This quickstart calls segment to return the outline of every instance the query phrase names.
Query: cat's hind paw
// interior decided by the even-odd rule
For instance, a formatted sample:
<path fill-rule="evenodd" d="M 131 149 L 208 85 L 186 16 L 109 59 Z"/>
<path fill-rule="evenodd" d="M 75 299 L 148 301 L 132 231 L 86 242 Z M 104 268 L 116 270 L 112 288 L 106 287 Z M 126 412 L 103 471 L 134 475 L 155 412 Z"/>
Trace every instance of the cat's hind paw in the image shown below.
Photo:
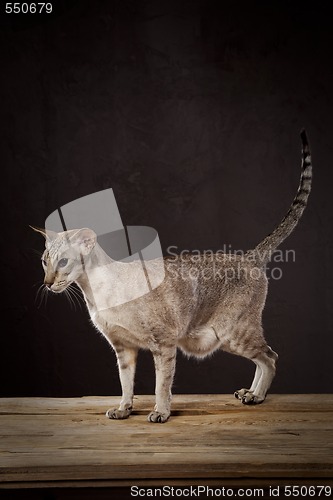
<path fill-rule="evenodd" d="M 243 404 L 248 405 L 252 405 L 259 404 L 263 402 L 265 398 L 260 397 L 256 395 L 251 391 L 247 389 L 240 389 L 234 393 L 235 397 L 240 400 Z"/>
<path fill-rule="evenodd" d="M 116 420 L 126 419 L 128 418 L 132 411 L 132 407 L 122 410 L 118 409 L 111 409 L 107 410 L 106 415 L 109 419 L 118 419 Z"/>
<path fill-rule="evenodd" d="M 245 394 L 252 394 L 249 389 L 246 389 L 244 388 L 234 392 L 234 394 L 235 398 L 241 400 L 242 402 L 243 397 L 247 395 Z"/>
<path fill-rule="evenodd" d="M 147 418 L 149 422 L 156 423 L 163 423 L 167 421 L 170 415 L 171 414 L 161 413 L 157 411 L 152 411 L 148 416 Z"/>

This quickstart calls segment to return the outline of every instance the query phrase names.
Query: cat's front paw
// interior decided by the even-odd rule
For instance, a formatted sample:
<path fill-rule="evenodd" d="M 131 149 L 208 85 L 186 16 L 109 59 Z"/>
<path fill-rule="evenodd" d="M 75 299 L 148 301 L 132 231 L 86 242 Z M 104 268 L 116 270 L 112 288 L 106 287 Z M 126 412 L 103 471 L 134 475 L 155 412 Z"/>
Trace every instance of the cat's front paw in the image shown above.
<path fill-rule="evenodd" d="M 106 415 L 109 419 L 126 419 L 128 418 L 132 411 L 132 407 L 122 410 L 118 409 L 111 409 L 107 410 Z"/>
<path fill-rule="evenodd" d="M 170 415 L 170 413 L 163 413 L 156 411 L 152 411 L 148 416 L 147 418 L 149 422 L 156 423 L 163 423 L 167 421 Z"/>
<path fill-rule="evenodd" d="M 262 403 L 264 400 L 265 399 L 258 396 L 257 396 L 250 392 L 248 392 L 241 398 L 241 402 L 246 405 L 254 405 Z"/>

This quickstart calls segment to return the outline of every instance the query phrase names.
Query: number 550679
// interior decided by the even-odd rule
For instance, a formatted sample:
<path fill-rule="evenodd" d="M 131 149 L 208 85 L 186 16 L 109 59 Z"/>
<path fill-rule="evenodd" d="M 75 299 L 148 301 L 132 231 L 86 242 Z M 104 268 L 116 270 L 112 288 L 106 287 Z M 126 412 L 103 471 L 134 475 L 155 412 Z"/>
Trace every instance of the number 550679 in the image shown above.
<path fill-rule="evenodd" d="M 31 3 L 29 4 L 25 2 L 21 3 L 17 2 L 12 3 L 7 1 L 5 8 L 5 12 L 8 14 L 39 14 L 44 13 L 50 14 L 52 11 L 52 3 L 48 2 L 49 3 Z"/>

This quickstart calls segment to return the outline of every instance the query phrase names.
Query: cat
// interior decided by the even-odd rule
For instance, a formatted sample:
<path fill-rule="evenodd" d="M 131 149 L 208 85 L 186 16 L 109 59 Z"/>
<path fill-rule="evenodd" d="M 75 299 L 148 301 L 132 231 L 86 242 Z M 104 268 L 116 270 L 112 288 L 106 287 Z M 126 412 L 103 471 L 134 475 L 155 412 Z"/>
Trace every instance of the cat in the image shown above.
<path fill-rule="evenodd" d="M 130 284 L 135 286 L 137 273 L 142 261 L 127 263 L 113 261 L 98 244 L 96 234 L 89 228 L 76 229 L 58 233 L 36 228 L 45 238 L 45 250 L 42 257 L 42 264 L 45 274 L 44 283 L 46 288 L 55 293 L 62 293 L 74 282 L 81 289 L 93 324 L 103 334 L 114 349 L 117 359 L 122 390 L 122 398 L 118 408 L 107 410 L 106 415 L 112 419 L 126 419 L 133 409 L 134 379 L 138 349 L 150 350 L 154 360 L 156 377 L 155 396 L 155 408 L 147 415 L 150 422 L 166 422 L 170 416 L 172 395 L 171 390 L 175 371 L 177 347 L 187 355 L 203 358 L 219 349 L 251 359 L 256 366 L 253 382 L 249 389 L 240 389 L 234 394 L 243 404 L 257 404 L 263 402 L 275 374 L 278 356 L 267 344 L 263 335 L 262 314 L 266 299 L 268 282 L 265 272 L 265 265 L 275 250 L 296 226 L 307 204 L 312 182 L 312 164 L 306 132 L 302 129 L 302 163 L 300 184 L 295 198 L 287 214 L 273 232 L 254 248 L 243 255 L 222 254 L 195 256 L 189 254 L 164 258 L 165 270 L 165 280 L 156 288 L 136 299 L 100 310 L 96 305 L 96 298 L 100 298 L 107 304 L 108 298 L 117 296 L 117 277 L 121 271 Z"/>

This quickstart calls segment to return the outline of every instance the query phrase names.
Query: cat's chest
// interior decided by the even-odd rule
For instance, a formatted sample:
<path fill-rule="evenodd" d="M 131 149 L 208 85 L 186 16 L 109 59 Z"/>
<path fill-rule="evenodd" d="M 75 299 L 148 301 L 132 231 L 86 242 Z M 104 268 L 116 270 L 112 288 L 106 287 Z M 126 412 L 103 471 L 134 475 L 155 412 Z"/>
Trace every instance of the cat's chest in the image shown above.
<path fill-rule="evenodd" d="M 109 333 L 113 328 L 119 325 L 119 318 L 116 314 L 112 314 L 112 310 L 108 310 L 100 311 L 93 310 L 89 310 L 91 320 L 95 326 L 98 330 L 105 334 Z"/>
<path fill-rule="evenodd" d="M 121 313 L 110 310 L 104 310 L 91 314 L 91 319 L 97 329 L 113 344 L 121 343 L 128 346 L 128 347 L 135 346 L 143 348 L 150 348 L 151 344 L 154 340 L 150 330 L 144 322 L 138 321 L 138 318 L 131 317 L 131 315 L 123 316 Z"/>

